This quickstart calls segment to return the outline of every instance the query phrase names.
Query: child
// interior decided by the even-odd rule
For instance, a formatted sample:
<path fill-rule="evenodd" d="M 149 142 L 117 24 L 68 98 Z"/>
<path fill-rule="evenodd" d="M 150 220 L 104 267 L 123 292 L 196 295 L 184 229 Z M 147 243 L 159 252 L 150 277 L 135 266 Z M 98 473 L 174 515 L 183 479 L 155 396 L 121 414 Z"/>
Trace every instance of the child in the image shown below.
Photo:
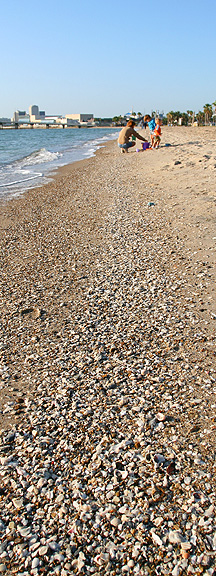
<path fill-rule="evenodd" d="M 153 148 L 155 133 L 154 135 L 154 130 L 156 126 L 155 118 L 153 118 L 149 115 L 145 115 L 144 118 L 144 122 L 148 122 L 147 123 L 150 131 L 151 145 Z"/>
<path fill-rule="evenodd" d="M 161 130 L 162 120 L 160 118 L 156 118 L 156 125 L 154 131 L 154 139 L 153 148 L 158 148 L 161 140 Z"/>

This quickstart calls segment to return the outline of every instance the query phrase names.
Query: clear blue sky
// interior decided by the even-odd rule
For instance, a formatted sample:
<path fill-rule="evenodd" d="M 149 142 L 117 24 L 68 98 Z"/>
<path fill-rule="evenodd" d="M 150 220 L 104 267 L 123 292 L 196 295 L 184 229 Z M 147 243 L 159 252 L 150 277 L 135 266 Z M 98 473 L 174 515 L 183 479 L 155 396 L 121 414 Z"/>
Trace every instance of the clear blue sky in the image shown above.
<path fill-rule="evenodd" d="M 107 117 L 126 113 L 133 108 L 137 112 L 147 113 L 153 109 L 168 111 L 173 110 L 185 111 L 189 109 L 197 111 L 205 104 L 216 100 L 215 46 L 216 30 L 216 0 L 204 2 L 200 0 L 167 0 L 163 1 L 129 0 L 36 0 L 32 3 L 28 0 L 2 0 L 0 11 L 0 116 L 11 117 L 16 109 L 28 110 L 30 104 L 36 104 L 48 114 L 83 113 L 93 112 L 94 116 Z"/>

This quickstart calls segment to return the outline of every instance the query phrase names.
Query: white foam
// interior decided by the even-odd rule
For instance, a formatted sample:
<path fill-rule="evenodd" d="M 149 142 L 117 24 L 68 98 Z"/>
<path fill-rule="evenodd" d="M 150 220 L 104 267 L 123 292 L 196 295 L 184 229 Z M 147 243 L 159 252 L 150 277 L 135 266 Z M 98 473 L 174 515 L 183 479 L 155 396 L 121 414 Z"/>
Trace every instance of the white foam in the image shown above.
<path fill-rule="evenodd" d="M 45 148 L 41 148 L 40 150 L 34 152 L 21 160 L 16 161 L 16 163 L 20 165 L 22 167 L 23 165 L 26 166 L 44 163 L 51 162 L 52 162 L 60 158 L 63 155 L 59 152 L 51 152 Z"/>
<path fill-rule="evenodd" d="M 117 135 L 116 131 L 111 133 L 101 134 L 98 130 L 91 132 L 83 130 L 61 133 L 54 132 L 48 133 L 39 130 L 31 133 L 23 133 L 20 148 L 17 142 L 17 134 L 13 135 L 11 148 L 5 147 L 2 153 L 0 152 L 0 196 L 4 195 L 13 196 L 17 193 L 22 193 L 26 190 L 36 186 L 40 186 L 47 181 L 53 176 L 53 171 L 59 167 L 86 158 L 92 157 L 99 148 L 103 146 L 105 141 L 112 139 Z M 91 136 L 88 141 L 84 138 Z M 49 145 L 54 151 L 50 152 Z M 42 172 L 35 172 L 39 169 Z M 35 147 L 35 151 L 30 152 Z"/>
<path fill-rule="evenodd" d="M 0 183 L 0 188 L 3 187 L 5 188 L 11 186 L 19 184 L 21 184 L 30 180 L 36 179 L 43 176 L 43 173 L 38 173 L 33 176 L 31 176 L 27 178 L 20 180 L 16 180 L 12 182 L 1 184 Z"/>

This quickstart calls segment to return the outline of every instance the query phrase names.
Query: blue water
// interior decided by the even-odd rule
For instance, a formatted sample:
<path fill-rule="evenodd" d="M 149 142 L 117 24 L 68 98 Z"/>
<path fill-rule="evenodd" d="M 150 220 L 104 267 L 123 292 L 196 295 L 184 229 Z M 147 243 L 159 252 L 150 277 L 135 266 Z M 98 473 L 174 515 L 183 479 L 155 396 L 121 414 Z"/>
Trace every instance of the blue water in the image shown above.
<path fill-rule="evenodd" d="M 0 198 L 9 198 L 22 193 L 26 190 L 38 186 L 40 186 L 49 181 L 53 171 L 64 165 L 93 156 L 98 148 L 104 145 L 107 140 L 117 139 L 119 130 L 115 128 L 111 127 L 109 128 L 53 129 L 32 129 L 7 130 L 5 129 L 0 131 Z"/>

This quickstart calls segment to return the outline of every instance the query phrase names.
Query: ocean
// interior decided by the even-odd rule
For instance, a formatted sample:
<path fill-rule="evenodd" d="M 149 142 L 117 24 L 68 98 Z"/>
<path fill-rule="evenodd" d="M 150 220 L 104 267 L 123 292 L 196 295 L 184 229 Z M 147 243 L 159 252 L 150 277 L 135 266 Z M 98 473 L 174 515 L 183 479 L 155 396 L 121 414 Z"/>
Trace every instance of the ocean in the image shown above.
<path fill-rule="evenodd" d="M 98 148 L 102 147 L 107 140 L 117 139 L 119 130 L 120 129 L 111 127 L 109 128 L 100 128 L 44 129 L 6 129 L 0 130 L 0 198 L 8 199 L 21 194 L 28 189 L 42 185 L 48 182 L 52 176 L 53 171 L 62 166 L 93 156 Z"/>

